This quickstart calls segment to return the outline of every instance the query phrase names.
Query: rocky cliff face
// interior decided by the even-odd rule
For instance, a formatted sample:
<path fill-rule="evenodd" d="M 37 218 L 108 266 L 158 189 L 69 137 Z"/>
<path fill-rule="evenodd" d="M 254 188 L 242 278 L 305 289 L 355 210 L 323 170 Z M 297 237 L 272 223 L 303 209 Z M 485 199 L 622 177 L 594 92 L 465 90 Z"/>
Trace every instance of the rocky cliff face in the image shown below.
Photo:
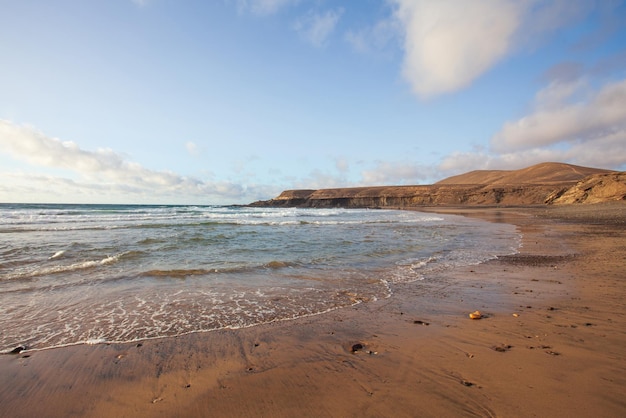
<path fill-rule="evenodd" d="M 616 173 L 593 175 L 583 179 L 560 195 L 550 196 L 545 203 L 560 204 L 585 203 L 598 203 L 610 201 L 626 201 L 626 171 Z"/>
<path fill-rule="evenodd" d="M 573 203 L 592 203 L 610 200 L 626 200 L 626 173 L 619 173 L 606 170 L 588 168 L 557 163 L 545 163 L 522 170 L 508 171 L 477 171 L 447 179 L 432 185 L 410 186 L 388 186 L 308 190 L 288 190 L 283 192 L 276 198 L 266 201 L 254 202 L 252 206 L 329 208 L 334 207 L 359 208 L 377 208 L 386 207 L 403 208 L 425 206 L 457 206 L 461 205 L 488 206 L 514 206 Z"/>

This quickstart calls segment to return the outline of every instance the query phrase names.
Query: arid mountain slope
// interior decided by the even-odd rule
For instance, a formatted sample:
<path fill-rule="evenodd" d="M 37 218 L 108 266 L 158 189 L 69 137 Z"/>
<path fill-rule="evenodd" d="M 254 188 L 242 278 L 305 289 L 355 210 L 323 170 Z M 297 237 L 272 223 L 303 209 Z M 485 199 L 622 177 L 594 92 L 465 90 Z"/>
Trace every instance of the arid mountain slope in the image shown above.
<path fill-rule="evenodd" d="M 393 207 L 400 208 L 426 206 L 457 206 L 461 205 L 510 206 L 574 203 L 592 203 L 611 200 L 626 200 L 626 174 L 609 170 L 584 167 L 560 163 L 542 163 L 525 169 L 505 171 L 489 170 L 474 171 L 461 175 L 448 178 L 432 185 L 400 186 L 386 186 L 308 190 L 286 190 L 277 197 L 268 201 L 254 202 L 251 206 L 348 207 L 360 208 Z"/>
<path fill-rule="evenodd" d="M 613 172 L 609 170 L 585 167 L 562 163 L 547 162 L 538 164 L 527 168 L 516 170 L 477 170 L 444 179 L 434 184 L 488 184 L 492 185 L 513 184 L 542 184 L 572 182 L 578 181 L 588 176 L 595 174 L 601 174 Z"/>

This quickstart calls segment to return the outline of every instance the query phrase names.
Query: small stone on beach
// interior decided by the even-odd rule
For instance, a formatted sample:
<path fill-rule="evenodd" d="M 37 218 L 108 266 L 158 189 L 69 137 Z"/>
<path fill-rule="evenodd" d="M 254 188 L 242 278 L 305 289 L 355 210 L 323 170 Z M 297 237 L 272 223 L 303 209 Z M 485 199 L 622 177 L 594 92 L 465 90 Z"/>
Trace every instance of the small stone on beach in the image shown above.
<path fill-rule="evenodd" d="M 355 353 L 359 351 L 364 349 L 364 345 L 360 343 L 357 343 L 353 345 L 352 344 L 351 350 L 354 354 Z"/>
<path fill-rule="evenodd" d="M 481 312 L 477 310 L 469 314 L 469 318 L 472 319 L 481 319 L 482 317 L 482 316 Z"/>
<path fill-rule="evenodd" d="M 8 352 L 11 354 L 18 354 L 23 351 L 26 350 L 26 347 L 22 345 L 21 345 Z"/>

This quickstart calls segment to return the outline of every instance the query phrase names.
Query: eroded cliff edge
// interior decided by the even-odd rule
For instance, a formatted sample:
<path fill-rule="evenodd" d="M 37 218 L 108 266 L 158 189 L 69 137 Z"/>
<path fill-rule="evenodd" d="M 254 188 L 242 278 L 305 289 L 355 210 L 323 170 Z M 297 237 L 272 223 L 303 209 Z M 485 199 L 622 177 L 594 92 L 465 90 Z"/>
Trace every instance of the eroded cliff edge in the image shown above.
<path fill-rule="evenodd" d="M 578 203 L 596 203 L 608 201 L 626 201 L 626 173 L 559 163 L 543 163 L 520 170 L 480 170 L 449 178 L 431 185 L 397 186 L 385 186 L 307 190 L 286 190 L 275 198 L 265 201 L 254 202 L 250 206 L 269 207 L 306 207 L 325 208 L 334 207 L 357 208 L 379 208 L 386 207 L 403 208 L 425 206 L 518 206 Z"/>

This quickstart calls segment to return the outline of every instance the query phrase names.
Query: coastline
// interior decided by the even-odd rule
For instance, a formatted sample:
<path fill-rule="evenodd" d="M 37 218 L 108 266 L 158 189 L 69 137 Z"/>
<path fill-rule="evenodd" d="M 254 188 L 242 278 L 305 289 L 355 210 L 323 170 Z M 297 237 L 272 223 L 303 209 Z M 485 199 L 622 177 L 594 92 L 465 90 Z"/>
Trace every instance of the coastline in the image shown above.
<path fill-rule="evenodd" d="M 393 297 L 320 315 L 236 330 L 224 330 L 135 343 L 68 347 L 0 357 L 0 415 L 25 416 L 386 416 L 623 416 L 626 410 L 622 392 L 626 386 L 626 359 L 622 352 L 626 341 L 626 287 L 622 280 L 626 259 L 626 203 L 611 204 L 497 208 L 465 207 L 450 208 L 442 207 L 414 208 L 420 211 L 456 214 L 517 225 L 523 235 L 521 253 L 445 272 L 437 278 L 396 286 Z M 485 314 L 485 319 L 471 321 L 466 314 L 478 309 Z"/>

